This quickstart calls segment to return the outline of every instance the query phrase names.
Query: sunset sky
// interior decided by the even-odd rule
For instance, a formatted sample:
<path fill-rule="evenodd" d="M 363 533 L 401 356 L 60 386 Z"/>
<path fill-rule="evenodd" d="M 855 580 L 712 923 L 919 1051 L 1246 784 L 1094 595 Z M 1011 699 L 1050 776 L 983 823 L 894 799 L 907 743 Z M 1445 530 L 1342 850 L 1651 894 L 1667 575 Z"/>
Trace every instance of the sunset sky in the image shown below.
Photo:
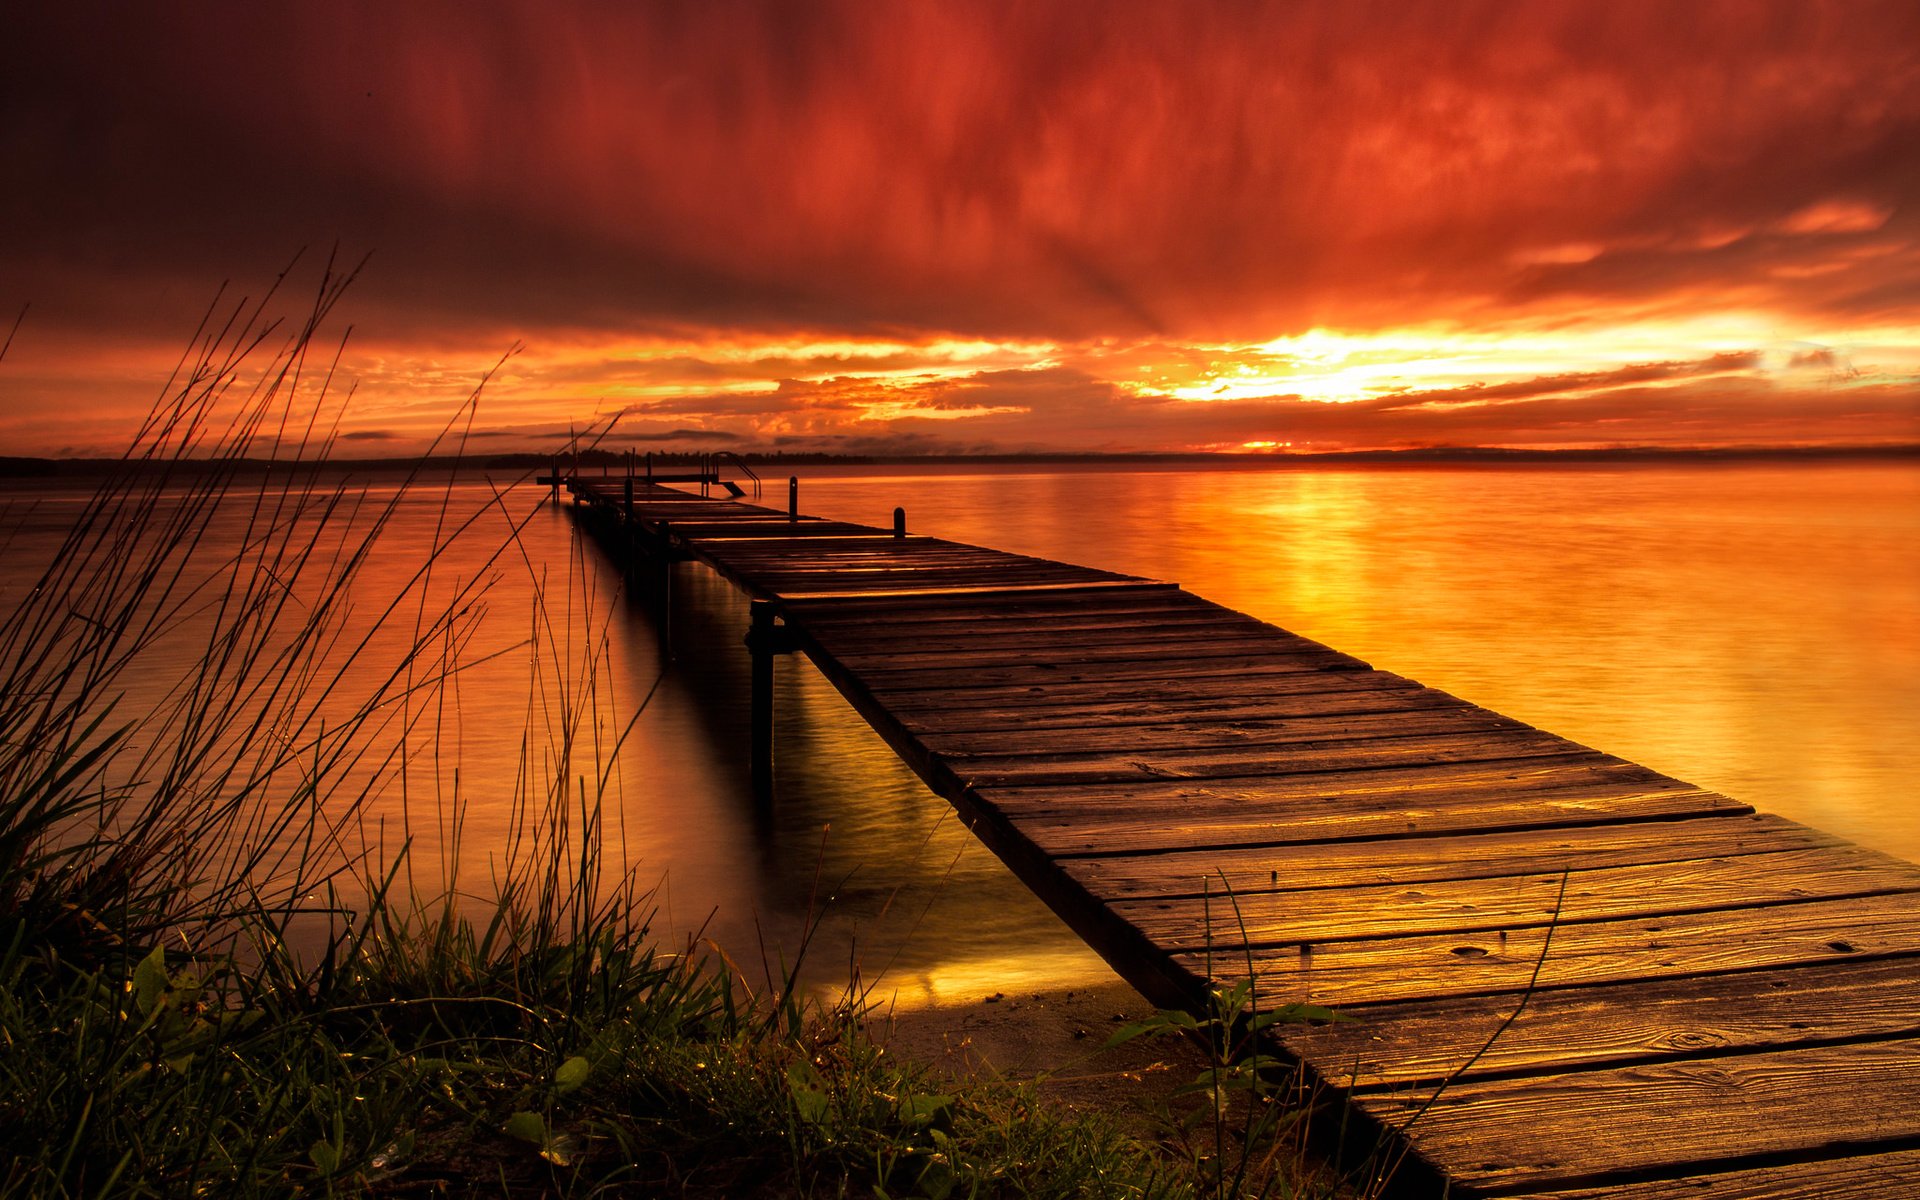
<path fill-rule="evenodd" d="M 371 261 L 345 301 L 348 453 L 414 452 L 509 347 L 522 345 L 483 393 L 473 450 L 545 449 L 570 428 L 618 416 L 613 445 L 862 452 L 1881 444 L 1920 442 L 1920 6 L 1913 3 L 1190 3 L 806 3 L 331 0 L 327 4 L 46 4 L 13 6 L 0 50 L 0 335 L 30 305 L 0 369 L 0 454 L 96 454 L 123 444 L 223 281 L 255 294 L 304 246 L 303 288 L 330 251 Z"/>

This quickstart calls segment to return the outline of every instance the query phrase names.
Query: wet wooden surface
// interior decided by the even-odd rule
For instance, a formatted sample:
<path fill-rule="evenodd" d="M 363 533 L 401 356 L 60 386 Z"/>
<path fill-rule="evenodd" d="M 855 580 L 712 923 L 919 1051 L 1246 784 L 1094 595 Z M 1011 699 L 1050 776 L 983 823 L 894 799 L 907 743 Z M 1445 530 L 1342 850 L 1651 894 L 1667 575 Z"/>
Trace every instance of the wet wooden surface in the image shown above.
<path fill-rule="evenodd" d="M 625 525 L 636 546 L 697 559 L 779 611 L 787 636 L 1028 885 L 1150 999 L 1203 1012 L 1209 989 L 1249 982 L 1262 1009 L 1303 1002 L 1334 1007 L 1345 1021 L 1272 1025 L 1273 1043 L 1382 1137 L 1402 1192 L 1564 1200 L 1920 1196 L 1920 869 L 1474 706 L 1161 582 L 642 485 Z M 627 518 L 621 480 L 580 480 L 585 501 Z"/>

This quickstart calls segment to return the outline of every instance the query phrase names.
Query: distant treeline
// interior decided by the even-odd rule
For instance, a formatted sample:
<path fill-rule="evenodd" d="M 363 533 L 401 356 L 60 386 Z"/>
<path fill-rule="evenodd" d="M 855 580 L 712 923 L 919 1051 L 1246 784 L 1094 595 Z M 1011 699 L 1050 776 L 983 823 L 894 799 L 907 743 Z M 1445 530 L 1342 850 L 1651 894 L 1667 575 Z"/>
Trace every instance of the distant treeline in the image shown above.
<path fill-rule="evenodd" d="M 1337 464 L 1579 464 L 1590 463 L 1796 461 L 1900 459 L 1920 458 L 1920 444 L 1883 446 L 1678 448 L 1630 447 L 1573 450 L 1454 447 L 1383 450 L 1272 453 L 1075 453 L 856 455 L 810 452 L 741 453 L 734 457 L 750 465 L 785 466 L 886 463 L 891 464 L 1224 464 L 1277 467 Z M 627 452 L 592 448 L 578 453 L 328 459 L 323 465 L 329 470 L 392 473 L 419 471 L 537 472 L 560 462 L 565 467 L 616 469 L 627 462 Z M 262 474 L 317 465 L 260 459 L 150 461 L 106 458 L 60 459 L 0 456 L 0 478 L 92 478 L 112 474 L 184 473 L 199 467 Z M 650 452 L 655 466 L 687 466 L 701 463 L 708 455 L 696 452 Z"/>

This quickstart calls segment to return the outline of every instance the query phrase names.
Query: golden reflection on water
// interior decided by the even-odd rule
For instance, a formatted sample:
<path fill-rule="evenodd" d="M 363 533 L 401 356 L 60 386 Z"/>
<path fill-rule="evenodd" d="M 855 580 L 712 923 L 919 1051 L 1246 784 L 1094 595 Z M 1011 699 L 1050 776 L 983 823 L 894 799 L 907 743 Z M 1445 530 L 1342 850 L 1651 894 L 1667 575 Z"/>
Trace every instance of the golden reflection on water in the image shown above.
<path fill-rule="evenodd" d="M 1565 736 L 1897 854 L 1920 859 L 1920 813 L 1907 800 L 1920 738 L 1920 469 L 1896 465 L 1294 470 L 901 469 L 846 466 L 803 473 L 802 509 L 884 526 L 902 504 L 915 531 L 1159 578 Z M 406 837 L 427 892 L 457 858 L 465 891 L 488 893 L 521 820 L 514 800 L 522 774 L 548 772 L 565 696 L 592 712 L 582 731 L 608 765 L 611 840 L 651 893 L 657 935 L 669 946 L 710 939 L 756 988 L 796 965 L 814 986 L 834 991 L 854 972 L 878 997 L 912 1005 L 1110 979 L 1102 963 L 969 835 L 802 657 L 782 658 L 776 672 L 776 800 L 756 805 L 747 782 L 745 600 L 703 568 L 676 566 L 672 662 L 663 663 L 653 616 L 610 562 L 531 486 L 509 492 L 509 512 L 531 517 L 514 554 L 494 561 L 506 517 L 490 518 L 445 556 L 436 587 L 497 576 L 467 657 L 498 656 L 455 676 L 433 738 L 416 736 L 405 787 L 389 786 L 372 805 L 370 829 L 390 850 Z M 368 603 L 415 569 L 441 518 L 438 495 L 407 502 L 360 585 Z M 14 540 L 0 588 L 8 596 L 57 518 Z M 486 504 L 485 485 L 457 483 L 450 502 L 457 511 Z M 448 799 L 465 801 L 465 835 L 449 850 Z M 532 579 L 541 579 L 552 633 L 536 635 Z"/>
<path fill-rule="evenodd" d="M 1920 859 L 1920 812 L 1906 797 L 1920 742 L 1920 469 L 1900 464 L 1283 470 L 976 472 L 926 481 L 908 518 L 916 530 L 1177 581 L 1192 591 L 1543 728 L 1906 857 Z M 872 521 L 879 494 L 911 485 L 848 478 L 810 482 L 804 508 Z"/>

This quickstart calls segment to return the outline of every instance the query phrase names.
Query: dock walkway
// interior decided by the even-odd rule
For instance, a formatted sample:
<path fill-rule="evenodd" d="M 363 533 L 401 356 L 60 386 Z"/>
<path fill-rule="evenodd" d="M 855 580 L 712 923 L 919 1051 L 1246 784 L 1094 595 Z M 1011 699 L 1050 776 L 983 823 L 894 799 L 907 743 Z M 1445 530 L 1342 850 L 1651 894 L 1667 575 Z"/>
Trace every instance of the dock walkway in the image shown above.
<path fill-rule="evenodd" d="M 1920 1196 L 1920 869 L 1531 727 L 1156 581 L 649 486 L 581 478 L 571 488 L 642 550 L 699 560 L 748 593 L 903 758 L 1032 889 L 1151 1001 L 1203 1011 L 1207 990 L 1252 978 L 1263 1009 L 1305 1001 L 1356 1020 L 1271 1026 L 1274 1044 L 1406 1150 L 1396 1182 L 1407 1193 L 1571 1200 Z"/>

